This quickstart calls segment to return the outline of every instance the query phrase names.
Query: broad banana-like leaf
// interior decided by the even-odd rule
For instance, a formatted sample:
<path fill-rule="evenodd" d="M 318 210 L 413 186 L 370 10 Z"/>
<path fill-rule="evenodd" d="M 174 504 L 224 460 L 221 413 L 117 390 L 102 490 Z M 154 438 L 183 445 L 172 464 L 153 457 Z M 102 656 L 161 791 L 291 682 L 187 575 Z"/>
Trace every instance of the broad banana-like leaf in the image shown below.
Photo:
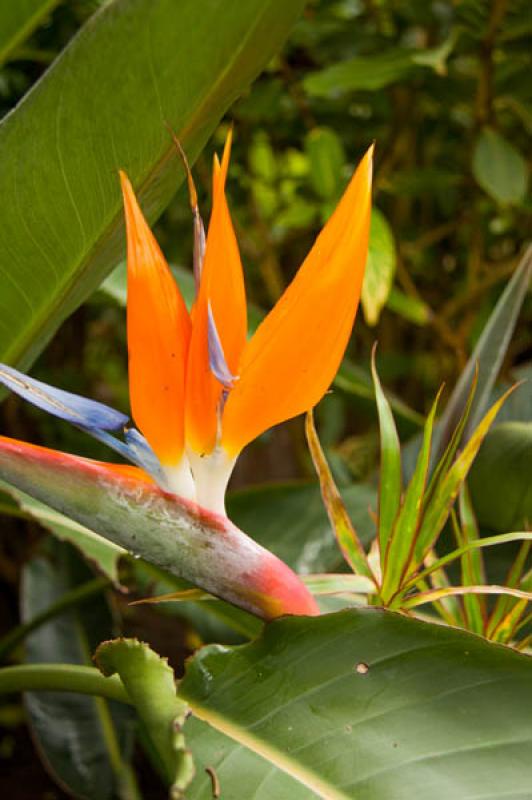
<path fill-rule="evenodd" d="M 105 4 L 91 17 L 20 104 L 0 124 L 0 195 L 3 199 L 0 233 L 0 267 L 3 271 L 0 298 L 0 361 L 27 368 L 64 319 L 82 303 L 124 255 L 123 212 L 117 170 L 126 169 L 150 221 L 157 217 L 169 201 L 184 173 L 165 122 L 174 129 L 192 163 L 227 109 L 276 53 L 304 6 L 304 0 L 201 0 L 114 0 Z M 0 5 L 18 6 L 21 0 L 2 1 Z"/>
<path fill-rule="evenodd" d="M 0 478 L 137 555 L 177 576 L 188 580 L 215 595 L 266 619 L 286 614 L 318 614 L 317 605 L 305 586 L 287 565 L 248 537 L 225 517 L 211 513 L 191 502 L 163 492 L 139 470 L 129 467 L 118 467 L 0 437 Z"/>

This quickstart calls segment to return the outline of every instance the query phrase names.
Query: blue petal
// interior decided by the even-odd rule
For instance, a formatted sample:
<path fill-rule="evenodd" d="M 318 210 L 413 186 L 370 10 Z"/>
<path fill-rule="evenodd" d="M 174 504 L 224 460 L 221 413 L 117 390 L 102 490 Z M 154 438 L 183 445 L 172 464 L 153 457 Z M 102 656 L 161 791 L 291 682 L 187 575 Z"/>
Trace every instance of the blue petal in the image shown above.
<path fill-rule="evenodd" d="M 159 486 L 166 488 L 166 479 L 162 467 L 158 458 L 144 436 L 136 428 L 125 428 L 124 435 L 128 452 L 127 458 L 150 474 Z"/>
<path fill-rule="evenodd" d="M 226 390 L 233 388 L 234 383 L 239 377 L 232 374 L 227 364 L 222 346 L 213 315 L 211 306 L 209 301 L 208 308 L 208 346 L 210 369 L 219 382 L 223 385 Z"/>
<path fill-rule="evenodd" d="M 13 368 L 6 365 L 0 364 L 0 383 L 26 400 L 45 411 L 85 429 L 90 432 L 95 429 L 108 430 L 117 430 L 123 428 L 128 421 L 129 417 L 101 403 L 61 390 L 29 377 Z"/>

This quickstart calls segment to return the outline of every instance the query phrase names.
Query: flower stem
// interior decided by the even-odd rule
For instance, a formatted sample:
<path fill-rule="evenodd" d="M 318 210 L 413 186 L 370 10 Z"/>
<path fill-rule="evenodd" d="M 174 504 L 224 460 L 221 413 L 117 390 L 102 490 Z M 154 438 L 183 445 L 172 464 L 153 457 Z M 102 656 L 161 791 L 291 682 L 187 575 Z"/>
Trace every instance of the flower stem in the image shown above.
<path fill-rule="evenodd" d="M 12 693 L 24 691 L 64 691 L 99 696 L 106 699 L 131 704 L 129 696 L 118 676 L 104 677 L 97 668 L 65 664 L 44 664 L 20 665 L 0 668 L 0 693 Z"/>

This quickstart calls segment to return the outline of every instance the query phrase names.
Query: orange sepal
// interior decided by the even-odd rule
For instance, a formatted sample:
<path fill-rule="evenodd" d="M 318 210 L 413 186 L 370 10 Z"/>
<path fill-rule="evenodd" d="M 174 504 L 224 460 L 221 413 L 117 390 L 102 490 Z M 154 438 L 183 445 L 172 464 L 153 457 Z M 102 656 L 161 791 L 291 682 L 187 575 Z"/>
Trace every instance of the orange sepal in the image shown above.
<path fill-rule="evenodd" d="M 231 371 L 236 374 L 241 354 L 245 345 L 247 332 L 247 314 L 244 281 L 239 251 L 225 195 L 225 182 L 229 162 L 231 138 L 230 132 L 225 145 L 221 166 L 215 158 L 213 178 L 213 206 L 207 234 L 205 255 L 198 298 L 194 307 L 194 323 L 190 346 L 187 375 L 186 422 L 187 445 L 196 453 L 209 454 L 216 445 L 218 427 L 217 410 L 222 388 L 210 370 L 208 344 L 208 307 L 210 303 L 227 363 Z"/>
<path fill-rule="evenodd" d="M 359 301 L 368 247 L 371 200 L 372 146 L 360 163 L 336 209 L 316 240 L 310 252 L 292 282 L 246 346 L 240 365 L 240 378 L 226 401 L 223 418 L 222 443 L 229 455 L 235 455 L 250 441 L 272 426 L 291 418 L 313 407 L 327 391 L 338 369 L 349 339 Z"/>
<path fill-rule="evenodd" d="M 190 319 L 186 306 L 162 253 L 141 211 L 127 176 L 122 171 L 120 175 L 124 201 L 127 231 L 128 273 L 127 327 L 129 359 L 129 377 L 130 399 L 133 418 L 164 466 L 180 463 L 184 447 L 184 414 L 186 365 L 191 329 Z"/>

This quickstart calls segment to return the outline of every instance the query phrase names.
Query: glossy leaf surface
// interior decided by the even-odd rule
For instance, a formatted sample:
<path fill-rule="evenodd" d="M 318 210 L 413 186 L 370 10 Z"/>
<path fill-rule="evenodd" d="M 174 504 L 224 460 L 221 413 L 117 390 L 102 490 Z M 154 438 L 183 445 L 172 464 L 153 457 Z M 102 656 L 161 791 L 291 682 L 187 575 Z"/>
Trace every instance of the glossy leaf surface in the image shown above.
<path fill-rule="evenodd" d="M 184 173 L 164 122 L 170 123 L 193 161 L 227 108 L 269 60 L 281 44 L 305 3 L 301 0 L 289 0 L 281 5 L 273 1 L 205 0 L 201 15 L 194 0 L 120 0 L 107 4 L 89 20 L 42 79 L 0 126 L 0 195 L 11 200 L 4 207 L 0 237 L 0 269 L 6 272 L 0 300 L 0 361 L 27 367 L 64 319 L 95 289 L 112 267 L 124 257 L 124 227 L 117 171 L 125 168 L 139 194 L 144 211 L 152 221 L 166 205 Z"/>
<path fill-rule="evenodd" d="M 529 756 L 532 734 L 529 706 L 532 699 L 532 672 L 529 658 L 462 632 L 409 619 L 383 610 L 350 610 L 314 619 L 281 620 L 267 626 L 260 640 L 236 649 L 213 646 L 202 649 L 189 664 L 180 692 L 197 715 L 235 741 L 235 747 L 215 749 L 208 729 L 195 733 L 195 747 L 199 749 L 204 735 L 210 747 L 211 765 L 217 772 L 224 800 L 239 799 L 240 757 L 250 766 L 250 798 L 264 798 L 257 772 L 267 784 L 274 779 L 273 766 L 304 784 L 308 794 L 294 795 L 341 800 L 409 800 L 416 796 L 429 796 L 434 800 L 508 797 L 517 800 L 526 797 L 532 780 L 532 768 Z M 198 773 L 190 798 L 208 798 L 211 785 L 207 775 Z M 249 758 L 246 751 L 253 750 L 263 760 Z M 279 790 L 281 797 L 289 796 L 286 786 Z"/>

